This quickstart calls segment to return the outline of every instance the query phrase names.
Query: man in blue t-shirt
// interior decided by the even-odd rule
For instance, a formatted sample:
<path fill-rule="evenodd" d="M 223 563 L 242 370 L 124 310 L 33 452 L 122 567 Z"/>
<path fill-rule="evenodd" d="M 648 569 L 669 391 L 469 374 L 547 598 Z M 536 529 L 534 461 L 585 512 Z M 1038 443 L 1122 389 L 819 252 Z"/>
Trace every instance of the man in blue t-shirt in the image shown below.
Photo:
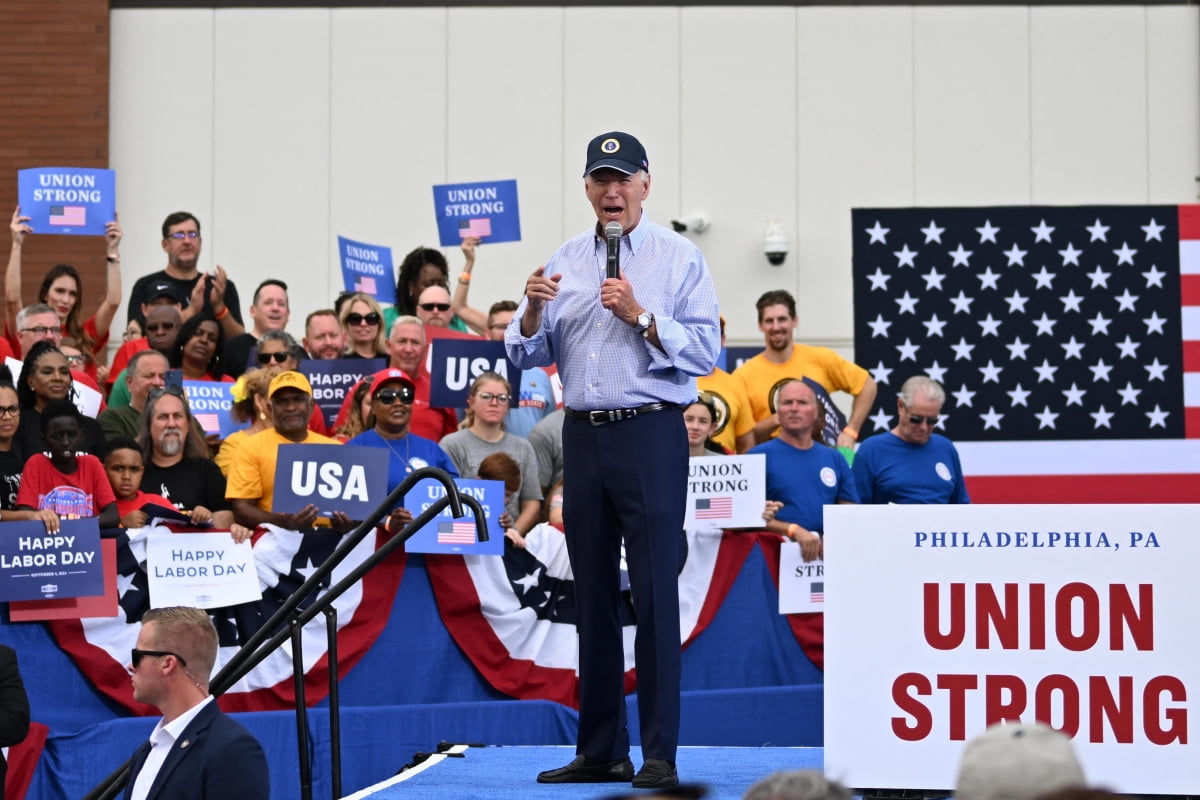
<path fill-rule="evenodd" d="M 870 437 L 862 443 L 855 456 L 853 474 L 862 503 L 887 504 L 965 504 L 970 502 L 958 454 L 953 444 L 943 436 L 933 433 L 945 398 L 943 386 L 924 375 L 916 375 L 904 382 L 897 402 L 899 421 L 891 431 Z"/>
<path fill-rule="evenodd" d="M 780 428 L 779 437 L 752 448 L 749 452 L 766 454 L 766 491 L 768 501 L 782 502 L 774 518 L 767 523 L 766 528 L 800 544 L 804 561 L 823 558 L 823 507 L 830 504 L 858 503 L 858 496 L 847 460 L 836 450 L 814 439 L 813 433 L 819 416 L 818 402 L 811 387 L 800 379 L 785 382 L 778 390 L 776 402 Z"/>

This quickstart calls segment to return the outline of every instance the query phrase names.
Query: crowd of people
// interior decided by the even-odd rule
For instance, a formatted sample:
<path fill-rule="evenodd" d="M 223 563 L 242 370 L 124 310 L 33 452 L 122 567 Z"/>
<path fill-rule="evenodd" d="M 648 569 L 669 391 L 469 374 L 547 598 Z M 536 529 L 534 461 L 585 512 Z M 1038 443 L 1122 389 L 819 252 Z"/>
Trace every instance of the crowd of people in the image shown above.
<path fill-rule="evenodd" d="M 150 505 L 168 505 L 243 541 L 264 523 L 296 531 L 349 530 L 355 523 L 339 510 L 322 518 L 316 505 L 285 513 L 274 508 L 278 446 L 293 443 L 374 447 L 387 452 L 389 491 L 416 469 L 434 465 L 459 478 L 487 477 L 505 483 L 505 507 L 500 519 L 510 546 L 522 547 L 531 528 L 547 519 L 571 529 L 565 541 L 574 573 L 580 669 L 579 741 L 575 761 L 537 775 L 542 783 L 631 781 L 635 788 L 674 788 L 680 697 L 678 570 L 688 471 L 690 458 L 761 452 L 766 460 L 765 529 L 798 543 L 806 560 L 823 556 L 823 505 L 848 502 L 968 502 L 954 445 L 934 432 L 945 393 L 925 375 L 909 379 L 897 400 L 897 427 L 854 448 L 878 390 L 868 371 L 828 349 L 795 343 L 796 301 L 786 290 L 768 291 L 756 303 L 765 350 L 730 374 L 714 367 L 725 336 L 711 276 L 700 252 L 689 240 L 642 217 L 651 182 L 646 151 L 631 134 L 611 131 L 589 142 L 583 187 L 598 221 L 529 275 L 519 299 L 499 299 L 484 311 L 471 305 L 470 286 L 480 241 L 463 239 L 464 264 L 453 282 L 445 255 L 421 246 L 400 264 L 395 304 L 384 309 L 371 295 L 349 291 L 306 315 L 300 342 L 286 331 L 292 316 L 287 283 L 272 277 L 255 287 L 244 317 L 236 283 L 222 268 L 201 272 L 201 222 L 190 212 L 173 212 L 162 221 L 163 269 L 140 277 L 130 291 L 124 341 L 107 365 L 104 356 L 120 294 L 120 225 L 110 222 L 105 236 L 106 288 L 99 308 L 81 324 L 82 281 L 77 270 L 63 264 L 48 270 L 32 306 L 21 300 L 22 246 L 33 232 L 18 208 L 11 219 L 12 250 L 6 274 L 8 322 L 0 348 L 22 363 L 17 379 L 0 374 L 0 466 L 9 490 L 0 498 L 0 521 L 37 518 L 52 532 L 64 518 L 97 517 L 103 529 L 144 525 Z M 217 726 L 203 699 L 211 655 L 183 642 L 183 631 L 206 628 L 200 618 L 175 612 L 146 618 L 132 664 L 136 692 L 164 710 L 165 733 L 177 736 L 192 718 Z M 439 327 L 503 343 L 520 381 L 487 371 L 474 378 L 462 409 L 432 406 L 428 342 Z M 634 773 L 625 718 L 623 644 L 618 616 L 622 546 L 638 624 L 635 646 L 644 764 Z M 313 359 L 385 359 L 387 365 L 348 389 L 340 412 L 330 425 L 317 406 L 301 364 Z M 202 430 L 172 372 L 189 381 L 232 382 L 233 413 L 247 428 L 224 439 Z M 618 271 L 605 265 L 606 230 L 620 226 Z M 393 533 L 413 521 L 412 511 L 397 506 L 384 522 Z M 855 398 L 844 425 L 828 394 L 841 391 Z M 556 401 L 555 374 L 561 379 L 562 403 Z M 258 753 L 246 767 L 259 774 Z"/>

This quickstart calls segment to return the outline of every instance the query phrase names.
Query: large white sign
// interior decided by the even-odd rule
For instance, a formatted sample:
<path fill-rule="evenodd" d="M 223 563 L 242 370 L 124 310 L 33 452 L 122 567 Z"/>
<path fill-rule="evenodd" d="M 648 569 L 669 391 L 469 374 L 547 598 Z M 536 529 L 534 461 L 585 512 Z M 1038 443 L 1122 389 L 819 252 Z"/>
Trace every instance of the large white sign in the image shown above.
<path fill-rule="evenodd" d="M 226 607 L 262 599 L 250 542 L 235 543 L 228 531 L 205 533 L 173 533 L 164 527 L 151 530 L 146 540 L 147 550 L 146 567 L 151 604 L 157 607 L 181 605 L 207 609 Z"/>
<path fill-rule="evenodd" d="M 708 526 L 724 528 L 762 528 L 765 524 L 762 516 L 765 506 L 765 454 L 734 456 L 706 456 L 690 458 L 685 527 L 691 529 Z"/>
<path fill-rule="evenodd" d="M 1125 793 L 1194 794 L 1200 786 L 1200 749 L 1194 732 L 1200 709 L 1200 584 L 1193 575 L 1200 556 L 1200 506 L 1018 506 L 838 506 L 825 508 L 825 558 L 837 566 L 838 580 L 825 595 L 825 771 L 854 787 L 952 789 L 964 742 L 1000 719 L 1040 720 L 1072 736 L 1089 782 Z"/>

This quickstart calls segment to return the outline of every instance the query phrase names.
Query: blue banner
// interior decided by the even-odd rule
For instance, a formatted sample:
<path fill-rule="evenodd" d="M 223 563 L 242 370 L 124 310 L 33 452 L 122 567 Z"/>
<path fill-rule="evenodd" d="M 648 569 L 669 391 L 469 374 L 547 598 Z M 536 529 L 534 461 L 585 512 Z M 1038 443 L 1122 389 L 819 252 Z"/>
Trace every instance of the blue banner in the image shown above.
<path fill-rule="evenodd" d="M 379 448 L 352 446 L 331 446 L 327 444 L 287 444 L 279 446 L 275 477 L 273 511 L 277 513 L 293 513 L 312 503 L 317 506 L 321 517 L 330 517 L 334 511 L 342 511 L 355 521 L 364 519 L 381 504 L 388 494 L 388 451 Z"/>
<path fill-rule="evenodd" d="M 387 361 L 381 358 L 376 359 L 309 359 L 302 362 L 299 371 L 307 377 L 313 389 L 313 398 L 324 416 L 327 426 L 331 429 L 343 403 L 347 392 L 361 379 L 387 367 Z"/>
<path fill-rule="evenodd" d="M 360 292 L 373 296 L 380 304 L 390 305 L 395 303 L 396 294 L 391 247 L 368 244 L 352 240 L 338 235 L 338 246 L 345 290 L 351 292 Z"/>
<path fill-rule="evenodd" d="M 478 236 L 483 243 L 493 242 L 520 241 L 521 237 L 517 187 L 516 179 L 486 182 L 440 185 L 433 186 L 434 203 L 441 247 L 458 246 L 467 236 Z"/>
<path fill-rule="evenodd" d="M 503 482 L 472 479 L 457 479 L 456 484 L 461 492 L 469 494 L 479 501 L 485 512 L 489 540 L 483 543 L 477 540 L 476 524 L 473 513 L 466 509 L 466 517 L 454 519 L 449 505 L 435 518 L 415 533 L 405 544 L 406 552 L 488 555 L 503 555 L 504 530 L 498 522 L 505 509 Z M 416 517 L 435 501 L 445 496 L 445 487 L 439 482 L 429 478 L 419 482 L 404 498 L 404 506 Z"/>
<path fill-rule="evenodd" d="M 103 563 L 100 554 L 100 536 L 97 517 L 76 520 L 61 520 L 59 533 L 48 535 L 41 520 L 5 522 L 0 526 L 0 601 L 54 599 L 98 596 L 104 593 Z"/>
<path fill-rule="evenodd" d="M 250 422 L 240 422 L 234 419 L 231 413 L 233 401 L 232 391 L 234 384 L 222 382 L 183 380 L 182 387 L 193 415 L 207 434 L 218 433 L 223 439 L 236 431 L 248 427 Z"/>
<path fill-rule="evenodd" d="M 518 406 L 521 370 L 507 360 L 503 343 L 480 339 L 461 339 L 440 338 L 430 341 L 430 406 L 437 408 L 465 408 L 470 386 L 478 375 L 486 371 L 496 372 L 506 378 L 513 390 L 510 394 L 510 407 Z"/>
<path fill-rule="evenodd" d="M 18 170 L 18 201 L 22 215 L 30 217 L 30 224 L 36 234 L 59 234 L 105 236 L 105 224 L 115 219 L 115 172 L 111 170 L 67 167 L 44 167 Z"/>

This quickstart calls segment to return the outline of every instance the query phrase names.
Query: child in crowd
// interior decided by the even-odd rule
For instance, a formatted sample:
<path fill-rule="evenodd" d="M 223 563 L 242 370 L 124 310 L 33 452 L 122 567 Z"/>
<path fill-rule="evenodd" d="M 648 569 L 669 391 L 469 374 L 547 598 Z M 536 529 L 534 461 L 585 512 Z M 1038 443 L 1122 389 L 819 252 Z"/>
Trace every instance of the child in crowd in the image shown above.
<path fill-rule="evenodd" d="M 99 528 L 115 528 L 118 524 L 119 518 L 115 496 L 99 459 L 89 454 L 79 452 L 82 445 L 83 431 L 82 415 L 70 401 L 60 400 L 47 405 L 41 415 L 40 426 L 46 453 L 36 453 L 27 460 L 17 500 L 18 510 L 36 511 L 51 510 L 61 519 L 99 518 Z"/>
<path fill-rule="evenodd" d="M 171 501 L 159 495 L 147 493 L 139 489 L 144 473 L 143 455 L 139 446 L 132 438 L 121 437 L 108 441 L 103 454 L 103 467 L 116 498 L 120 524 L 128 529 L 144 527 L 150 517 L 142 508 L 148 504 L 160 506 L 171 511 L 176 511 Z"/>

